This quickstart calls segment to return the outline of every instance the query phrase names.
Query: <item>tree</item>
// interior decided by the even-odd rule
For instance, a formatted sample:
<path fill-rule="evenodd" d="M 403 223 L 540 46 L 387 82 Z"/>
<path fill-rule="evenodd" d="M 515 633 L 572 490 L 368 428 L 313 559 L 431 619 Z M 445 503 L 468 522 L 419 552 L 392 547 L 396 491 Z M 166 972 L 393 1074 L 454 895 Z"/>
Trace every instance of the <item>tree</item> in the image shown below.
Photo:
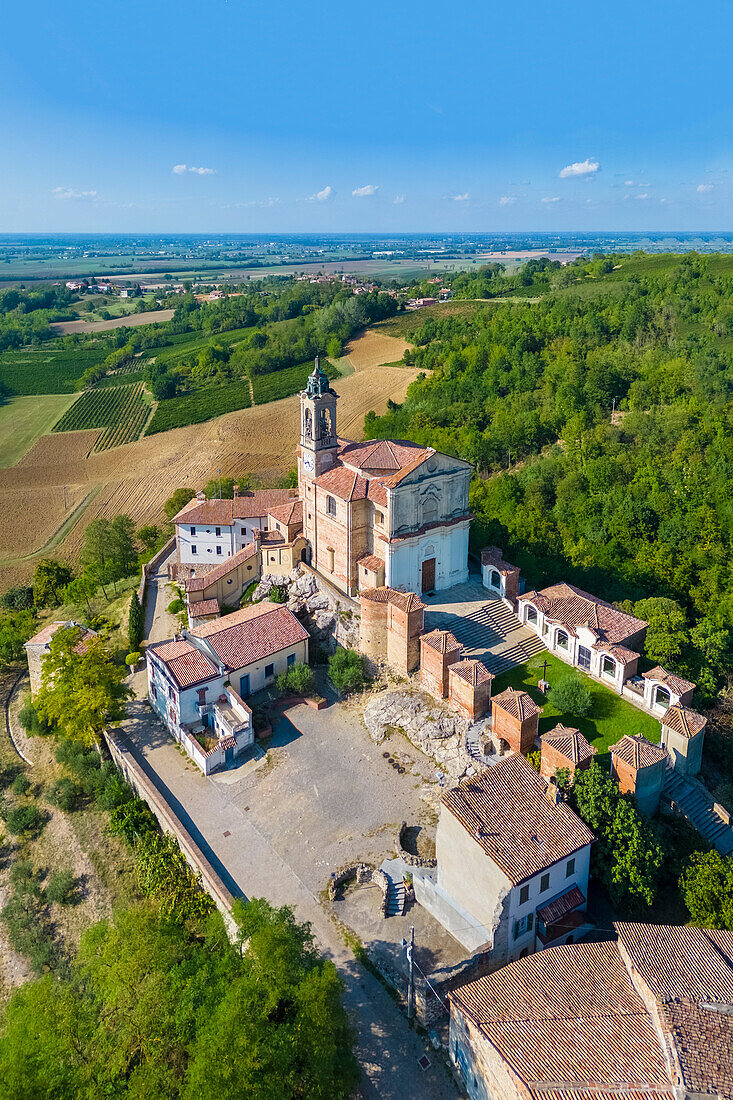
<path fill-rule="evenodd" d="M 147 551 L 153 551 L 157 546 L 161 536 L 160 529 L 155 525 L 144 525 L 137 530 L 137 538 L 143 545 Z"/>
<path fill-rule="evenodd" d="M 34 605 L 33 598 L 33 588 L 31 585 L 17 584 L 10 587 L 0 598 L 0 604 L 5 610 L 15 611 L 32 609 Z"/>
<path fill-rule="evenodd" d="M 569 675 L 561 678 L 549 689 L 548 698 L 552 706 L 565 715 L 576 718 L 581 718 L 588 714 L 592 705 L 592 696 L 586 683 L 579 676 Z"/>
<path fill-rule="evenodd" d="M 100 921 L 83 934 L 77 957 L 68 972 L 24 984 L 9 1000 L 0 1037 L 0 1071 L 4 1100 L 52 1096 L 58 1100 L 96 1100 L 100 1095 L 223 1100 L 347 1100 L 358 1082 L 358 1067 L 352 1051 L 354 1037 L 341 1001 L 343 988 L 333 963 L 317 956 L 308 926 L 296 924 L 290 909 L 273 909 L 264 901 L 253 901 L 237 907 L 243 930 L 239 945 L 229 943 L 220 914 L 190 924 L 164 919 L 150 901 L 116 913 L 113 920 Z M 221 1034 L 227 1034 L 226 1052 L 221 1055 Z"/>
<path fill-rule="evenodd" d="M 362 654 L 356 651 L 339 646 L 335 652 L 329 659 L 328 665 L 329 669 L 329 677 L 338 691 L 342 693 L 346 693 L 361 689 L 364 685 L 365 679 L 364 660 Z"/>
<path fill-rule="evenodd" d="M 51 639 L 42 667 L 41 687 L 35 698 L 35 708 L 40 718 L 56 728 L 60 735 L 87 745 L 98 742 L 102 731 L 109 722 L 122 720 L 125 713 L 125 701 L 131 692 L 123 683 L 126 674 L 125 669 L 113 661 L 108 644 L 100 637 L 84 638 L 78 626 L 58 629 Z"/>
<path fill-rule="evenodd" d="M 25 657 L 24 644 L 33 634 L 36 626 L 36 621 L 33 611 L 25 610 L 0 616 L 0 663 L 5 664 Z"/>
<path fill-rule="evenodd" d="M 195 495 L 195 490 L 188 488 L 177 488 L 170 498 L 165 502 L 164 509 L 165 514 L 168 520 L 172 521 L 174 517 L 184 506 L 190 502 Z"/>
<path fill-rule="evenodd" d="M 733 931 L 733 862 L 730 857 L 720 855 L 716 850 L 704 853 L 694 853 L 690 860 L 690 865 L 680 878 L 680 887 L 693 924 L 699 927 L 722 929 Z"/>
<path fill-rule="evenodd" d="M 71 569 L 62 563 L 51 559 L 41 559 L 36 567 L 33 582 L 33 600 L 36 608 L 53 608 L 59 606 L 63 589 L 71 582 L 73 575 Z"/>
<path fill-rule="evenodd" d="M 674 600 L 661 597 L 654 597 L 638 601 L 634 606 L 634 615 L 649 622 L 645 644 L 646 655 L 651 660 L 665 667 L 676 662 L 682 654 L 687 642 L 687 619 L 684 609 Z"/>
<path fill-rule="evenodd" d="M 129 647 L 131 651 L 138 651 L 144 635 L 144 613 L 138 595 L 137 590 L 133 590 L 128 617 L 128 631 Z"/>
<path fill-rule="evenodd" d="M 115 570 L 118 575 L 116 579 L 120 579 L 133 573 L 137 570 L 138 558 L 135 540 L 135 528 L 134 521 L 127 514 L 119 514 L 111 521 L 110 528 L 112 559 Z"/>
<path fill-rule="evenodd" d="M 63 592 L 63 598 L 65 603 L 70 604 L 78 604 L 83 601 L 86 603 L 88 612 L 91 617 L 92 611 L 90 600 L 96 595 L 98 586 L 97 581 L 87 570 L 67 585 Z"/>

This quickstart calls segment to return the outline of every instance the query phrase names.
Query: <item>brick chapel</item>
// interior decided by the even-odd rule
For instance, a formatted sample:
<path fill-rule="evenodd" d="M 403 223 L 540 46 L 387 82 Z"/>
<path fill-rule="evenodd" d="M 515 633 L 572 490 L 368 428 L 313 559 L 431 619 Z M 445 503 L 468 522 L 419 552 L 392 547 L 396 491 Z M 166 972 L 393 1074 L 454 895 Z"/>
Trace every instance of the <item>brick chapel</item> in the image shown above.
<path fill-rule="evenodd" d="M 308 542 L 308 561 L 347 595 L 383 586 L 421 595 L 467 581 L 469 520 L 468 497 L 471 468 L 468 463 L 411 442 L 384 440 L 353 442 L 337 437 L 337 396 L 317 359 L 304 391 L 300 393 L 301 428 L 298 452 L 298 487 L 303 506 L 303 533 Z"/>

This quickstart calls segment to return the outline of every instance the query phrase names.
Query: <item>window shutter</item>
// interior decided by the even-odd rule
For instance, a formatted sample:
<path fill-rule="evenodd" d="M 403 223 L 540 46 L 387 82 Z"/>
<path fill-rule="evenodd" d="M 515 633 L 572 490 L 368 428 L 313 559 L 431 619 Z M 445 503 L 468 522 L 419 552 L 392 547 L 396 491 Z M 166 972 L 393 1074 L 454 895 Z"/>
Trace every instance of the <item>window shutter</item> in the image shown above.
<path fill-rule="evenodd" d="M 513 937 L 515 942 L 519 935 L 519 922 L 515 920 L 513 930 Z"/>
<path fill-rule="evenodd" d="M 529 913 L 527 916 L 527 930 L 530 931 L 533 929 L 534 923 L 534 913 Z"/>

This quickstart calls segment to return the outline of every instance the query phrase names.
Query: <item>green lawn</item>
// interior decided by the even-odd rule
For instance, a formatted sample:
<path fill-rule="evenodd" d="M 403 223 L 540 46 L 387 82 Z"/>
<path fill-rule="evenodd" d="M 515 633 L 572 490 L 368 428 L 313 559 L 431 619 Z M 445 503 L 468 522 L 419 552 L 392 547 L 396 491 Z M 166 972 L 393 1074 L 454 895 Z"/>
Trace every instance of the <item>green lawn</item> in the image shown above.
<path fill-rule="evenodd" d="M 48 433 L 56 422 L 77 399 L 79 394 L 52 394 L 32 396 L 13 397 L 0 407 L 0 468 L 11 467 L 21 459 L 41 435 Z"/>
<path fill-rule="evenodd" d="M 658 743 L 661 736 L 660 722 L 631 704 L 601 684 L 570 667 L 549 653 L 540 653 L 524 664 L 513 668 L 497 676 L 492 685 L 492 697 L 510 686 L 527 691 L 543 710 L 539 723 L 539 734 L 546 733 L 559 723 L 580 730 L 590 743 L 595 746 L 600 756 L 625 735 L 643 734 L 649 741 Z M 551 686 L 564 676 L 575 675 L 583 678 L 591 693 L 593 704 L 589 717 L 581 718 L 559 712 L 547 700 L 537 688 L 537 682 L 541 679 L 545 659 L 547 663 L 546 678 Z"/>

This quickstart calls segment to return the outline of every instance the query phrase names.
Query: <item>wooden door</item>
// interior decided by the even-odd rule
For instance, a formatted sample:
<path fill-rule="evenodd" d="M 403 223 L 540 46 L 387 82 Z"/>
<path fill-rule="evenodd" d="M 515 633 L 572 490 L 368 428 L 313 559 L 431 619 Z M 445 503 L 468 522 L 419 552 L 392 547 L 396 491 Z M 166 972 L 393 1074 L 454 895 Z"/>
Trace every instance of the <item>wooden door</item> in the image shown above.
<path fill-rule="evenodd" d="M 424 561 L 422 565 L 422 593 L 430 593 L 434 591 L 435 587 L 435 558 L 431 558 Z"/>

